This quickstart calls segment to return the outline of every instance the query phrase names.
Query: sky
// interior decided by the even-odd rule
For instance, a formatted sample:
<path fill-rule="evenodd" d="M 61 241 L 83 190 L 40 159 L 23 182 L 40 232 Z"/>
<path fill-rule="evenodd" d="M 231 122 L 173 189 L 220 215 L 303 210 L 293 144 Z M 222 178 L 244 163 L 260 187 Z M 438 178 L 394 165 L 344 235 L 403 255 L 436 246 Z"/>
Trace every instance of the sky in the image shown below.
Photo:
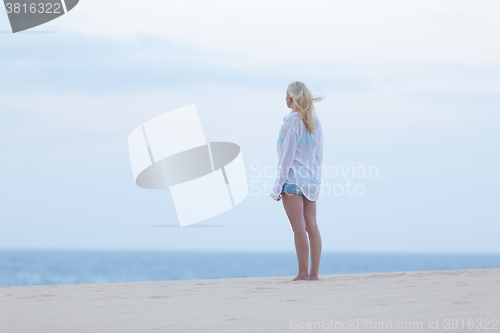
<path fill-rule="evenodd" d="M 317 218 L 323 240 L 323 250 L 339 252 L 393 252 L 500 253 L 499 167 L 500 117 L 500 4 L 496 1 L 422 1 L 416 2 L 386 1 L 140 1 L 82 0 L 71 12 L 44 25 L 12 35 L 6 12 L 0 8 L 0 249 L 99 249 L 241 251 L 294 251 L 293 234 L 281 202 L 276 202 L 265 193 L 265 182 L 275 182 L 271 172 L 277 165 L 276 142 L 283 117 L 290 111 L 285 104 L 285 89 L 291 81 L 302 80 L 314 94 L 326 97 L 315 106 L 325 134 L 323 184 L 334 190 L 325 191 L 317 203 Z M 135 186 L 128 153 L 127 137 L 134 128 L 157 115 L 195 103 L 208 141 L 232 141 L 241 147 L 248 178 L 249 196 L 235 208 L 199 224 L 224 226 L 209 228 L 163 228 L 151 226 L 179 224 L 169 190 L 146 190 Z M 359 177 L 358 170 L 376 170 L 370 177 Z"/>

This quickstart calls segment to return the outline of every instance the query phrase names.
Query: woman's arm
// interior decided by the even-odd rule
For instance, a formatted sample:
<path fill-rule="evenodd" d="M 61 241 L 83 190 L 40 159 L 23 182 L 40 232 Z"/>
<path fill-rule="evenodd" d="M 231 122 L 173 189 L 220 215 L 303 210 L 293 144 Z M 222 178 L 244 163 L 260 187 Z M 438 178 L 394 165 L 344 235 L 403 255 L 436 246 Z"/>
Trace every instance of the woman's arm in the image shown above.
<path fill-rule="evenodd" d="M 285 129 L 286 133 L 283 142 L 283 153 L 278 169 L 279 174 L 272 189 L 272 191 L 270 195 L 274 200 L 278 200 L 281 192 L 282 187 L 286 180 L 290 169 L 293 163 L 295 156 L 299 139 L 299 133 L 292 122 L 292 125 L 287 129 Z"/>
<path fill-rule="evenodd" d="M 321 168 L 323 160 L 323 143 L 324 141 L 322 128 L 319 119 L 317 122 L 318 140 L 318 148 L 316 154 L 316 159 L 318 163 L 318 166 Z"/>

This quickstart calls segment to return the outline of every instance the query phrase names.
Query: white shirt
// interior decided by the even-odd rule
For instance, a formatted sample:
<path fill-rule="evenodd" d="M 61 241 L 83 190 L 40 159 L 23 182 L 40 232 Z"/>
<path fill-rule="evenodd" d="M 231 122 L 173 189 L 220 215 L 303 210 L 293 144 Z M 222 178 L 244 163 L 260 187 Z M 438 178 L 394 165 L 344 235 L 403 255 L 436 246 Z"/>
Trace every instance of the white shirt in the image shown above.
<path fill-rule="evenodd" d="M 317 119 L 316 128 L 312 133 L 309 133 L 303 120 L 299 120 L 299 114 L 296 112 L 292 112 L 284 117 L 284 122 L 281 128 L 277 143 L 278 163 L 277 169 L 278 175 L 270 195 L 276 201 L 280 194 L 284 183 L 296 184 L 300 187 L 306 198 L 312 201 L 316 201 L 319 197 L 321 178 L 321 169 L 323 154 L 323 135 L 321 125 L 319 119 Z"/>

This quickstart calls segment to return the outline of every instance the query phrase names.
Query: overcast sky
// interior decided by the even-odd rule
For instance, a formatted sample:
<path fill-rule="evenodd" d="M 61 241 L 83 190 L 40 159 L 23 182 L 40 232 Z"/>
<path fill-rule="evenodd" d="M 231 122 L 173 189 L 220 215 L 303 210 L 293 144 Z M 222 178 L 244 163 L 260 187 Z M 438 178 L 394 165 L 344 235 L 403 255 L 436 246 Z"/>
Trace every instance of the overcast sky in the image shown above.
<path fill-rule="evenodd" d="M 379 177 L 363 178 L 329 174 L 323 181 L 331 187 L 362 184 L 364 195 L 326 193 L 318 200 L 318 218 L 325 251 L 457 252 L 500 252 L 499 168 L 500 116 L 500 4 L 496 1 L 424 1 L 414 2 L 388 1 L 138 1 L 82 0 L 76 8 L 58 19 L 23 33 L 11 34 L 6 12 L 0 9 L 0 248 L 129 249 L 294 251 L 292 231 L 282 205 L 256 189 L 264 190 L 264 181 L 275 181 L 258 174 L 266 167 L 276 167 L 276 141 L 283 118 L 289 111 L 283 100 L 289 82 L 301 79 L 315 94 L 327 96 L 316 107 L 325 132 L 324 165 L 330 170 L 375 166 Z M 250 185 L 249 197 L 234 209 L 201 223 L 225 226 L 217 228 L 154 228 L 149 226 L 179 223 L 168 191 L 143 190 L 135 185 L 128 155 L 127 137 L 136 126 L 158 115 L 192 103 L 197 106 L 207 141 L 231 141 L 241 146 Z"/>

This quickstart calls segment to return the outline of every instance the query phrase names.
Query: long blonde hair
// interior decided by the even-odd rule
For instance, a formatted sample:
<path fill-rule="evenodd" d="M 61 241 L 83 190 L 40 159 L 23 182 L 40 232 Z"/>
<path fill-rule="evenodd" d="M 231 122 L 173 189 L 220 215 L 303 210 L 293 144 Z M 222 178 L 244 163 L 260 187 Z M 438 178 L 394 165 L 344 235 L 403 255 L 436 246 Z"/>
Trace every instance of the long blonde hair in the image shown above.
<path fill-rule="evenodd" d="M 317 117 L 313 103 L 321 101 L 325 97 L 315 97 L 313 98 L 311 93 L 308 89 L 305 84 L 299 81 L 294 82 L 290 83 L 287 89 L 287 94 L 292 100 L 292 112 L 297 112 L 299 115 L 299 119 L 303 120 L 307 129 L 310 134 L 316 129 L 315 125 Z"/>

